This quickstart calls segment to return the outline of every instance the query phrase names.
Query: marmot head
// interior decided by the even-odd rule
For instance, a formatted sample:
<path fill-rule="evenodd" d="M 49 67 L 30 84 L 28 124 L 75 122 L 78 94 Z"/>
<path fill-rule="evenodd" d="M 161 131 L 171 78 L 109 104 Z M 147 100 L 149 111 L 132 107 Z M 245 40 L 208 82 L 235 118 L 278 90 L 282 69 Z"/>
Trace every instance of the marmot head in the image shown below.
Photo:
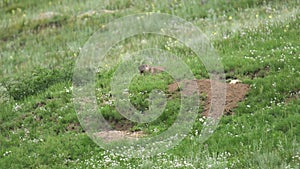
<path fill-rule="evenodd" d="M 144 65 L 140 65 L 138 68 L 141 74 L 146 73 L 144 72 L 149 72 L 150 68 L 150 66 L 146 64 L 142 64 Z"/>

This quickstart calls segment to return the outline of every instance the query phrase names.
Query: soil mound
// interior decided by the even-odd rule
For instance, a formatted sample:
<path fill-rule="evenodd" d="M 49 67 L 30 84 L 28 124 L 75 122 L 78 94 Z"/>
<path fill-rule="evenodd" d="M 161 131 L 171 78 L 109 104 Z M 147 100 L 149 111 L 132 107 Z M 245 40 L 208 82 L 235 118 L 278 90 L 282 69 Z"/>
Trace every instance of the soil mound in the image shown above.
<path fill-rule="evenodd" d="M 234 114 L 233 109 L 237 106 L 238 102 L 242 101 L 245 97 L 249 90 L 249 86 L 248 84 L 236 83 L 226 83 L 226 99 L 224 111 L 224 115 L 230 115 Z M 211 82 L 208 78 L 203 80 L 195 80 L 195 83 L 196 81 L 198 87 L 199 93 L 202 97 L 203 94 L 205 96 L 204 100 L 201 100 L 201 105 L 203 105 L 203 110 L 202 114 L 205 115 L 209 114 L 209 110 L 212 98 L 211 89 Z M 177 83 L 173 83 L 168 86 L 168 92 L 171 93 L 179 93 L 179 87 Z M 189 89 L 188 91 L 189 85 L 187 85 L 185 91 L 186 93 L 190 93 Z"/>

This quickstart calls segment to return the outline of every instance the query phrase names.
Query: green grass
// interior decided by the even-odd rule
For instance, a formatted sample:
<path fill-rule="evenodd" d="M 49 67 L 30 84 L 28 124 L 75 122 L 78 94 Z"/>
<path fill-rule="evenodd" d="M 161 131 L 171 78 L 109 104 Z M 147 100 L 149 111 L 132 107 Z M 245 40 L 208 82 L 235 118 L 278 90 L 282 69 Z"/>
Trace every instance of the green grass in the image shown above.
<path fill-rule="evenodd" d="M 102 2 L 94 0 L 90 1 L 56 0 L 48 1 L 26 0 L 2 0 L 0 4 L 0 105 L 0 168 L 176 168 L 300 168 L 300 162 L 300 77 L 300 19 L 299 0 L 282 1 L 240 0 L 242 1 L 212 0 L 201 5 L 198 1 L 161 1 L 115 0 Z M 123 157 L 112 154 L 98 147 L 87 135 L 80 125 L 74 108 L 72 96 L 72 81 L 74 65 L 81 49 L 91 35 L 112 20 L 128 15 L 143 12 L 157 12 L 174 14 L 187 20 L 200 28 L 209 38 L 221 57 L 227 78 L 237 78 L 250 85 L 250 90 L 245 100 L 238 104 L 234 111 L 235 115 L 223 117 L 213 135 L 202 145 L 197 139 L 202 128 L 203 117 L 199 116 L 188 136 L 178 145 L 164 153 L 145 159 Z M 109 64 L 97 73 L 96 92 L 98 104 L 105 118 L 113 122 L 126 123 L 132 131 L 141 130 L 150 135 L 154 135 L 164 131 L 175 121 L 180 105 L 180 96 L 176 95 L 168 102 L 162 115 L 153 122 L 140 124 L 127 122 L 115 109 L 115 101 L 111 96 L 110 81 L 119 64 Z M 189 67 L 197 79 L 209 78 L 201 62 L 190 49 L 168 37 L 160 37 L 156 35 L 141 35 L 129 38 L 115 45 L 107 55 L 107 63 L 111 63 L 111 59 L 126 57 L 126 54 L 151 45 L 179 56 Z M 160 89 L 166 93 L 167 85 L 174 81 L 167 73 L 155 75 L 135 76 L 129 86 L 130 102 L 137 108 L 144 111 L 149 108 L 148 96 L 152 89 Z M 54 12 L 58 15 L 48 18 L 40 18 L 41 14 L 46 12 Z M 91 10 L 96 12 L 92 15 L 79 16 Z M 148 39 L 146 44 L 140 43 L 144 39 Z"/>

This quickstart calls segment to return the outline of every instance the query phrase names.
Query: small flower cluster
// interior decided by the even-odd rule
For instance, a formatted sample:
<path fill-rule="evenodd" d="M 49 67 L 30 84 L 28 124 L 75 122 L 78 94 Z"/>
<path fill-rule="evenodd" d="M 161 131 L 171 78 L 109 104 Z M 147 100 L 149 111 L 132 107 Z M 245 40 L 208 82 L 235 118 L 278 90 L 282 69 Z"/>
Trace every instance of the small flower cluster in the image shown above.
<path fill-rule="evenodd" d="M 9 150 L 10 151 L 5 151 L 3 155 L 4 157 L 9 155 L 13 152 Z"/>
<path fill-rule="evenodd" d="M 100 88 L 95 90 L 100 91 L 100 97 L 97 97 L 97 101 L 98 99 L 102 104 L 106 105 L 113 106 L 115 102 L 114 98 L 113 98 L 111 93 L 110 92 L 108 93 L 102 93 L 101 89 Z"/>
<path fill-rule="evenodd" d="M 45 141 L 41 138 L 39 139 L 35 138 L 32 140 L 27 141 L 29 142 L 36 143 L 43 142 Z"/>
<path fill-rule="evenodd" d="M 73 86 L 68 87 L 70 88 L 65 87 L 65 92 L 67 93 L 71 93 L 73 90 Z"/>
<path fill-rule="evenodd" d="M 23 104 L 21 104 L 15 103 L 15 106 L 13 108 L 13 112 L 16 112 L 20 110 L 21 109 L 22 109 Z"/>
<path fill-rule="evenodd" d="M 131 169 L 136 168 L 147 168 L 150 166 L 155 169 L 172 168 L 186 168 L 190 169 L 203 168 L 227 168 L 228 163 L 226 159 L 232 155 L 229 152 L 221 153 L 218 155 L 213 155 L 211 156 L 202 154 L 204 155 L 200 159 L 196 159 L 179 157 L 164 153 L 159 154 L 154 157 L 146 158 L 131 158 L 117 155 L 113 153 L 108 151 L 104 151 L 103 153 L 93 156 L 89 159 L 82 161 L 71 161 L 76 163 L 77 168 L 107 168 L 122 167 Z"/>
<path fill-rule="evenodd" d="M 295 163 L 296 162 L 298 161 L 300 164 L 300 154 L 297 152 L 293 157 L 292 155 L 292 159 Z"/>

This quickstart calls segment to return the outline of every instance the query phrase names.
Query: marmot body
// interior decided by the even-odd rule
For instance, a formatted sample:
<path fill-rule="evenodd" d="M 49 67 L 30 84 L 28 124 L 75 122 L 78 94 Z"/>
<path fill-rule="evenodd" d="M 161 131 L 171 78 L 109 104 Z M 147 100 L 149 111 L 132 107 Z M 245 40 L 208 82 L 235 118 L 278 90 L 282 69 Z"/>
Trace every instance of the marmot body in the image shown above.
<path fill-rule="evenodd" d="M 149 73 L 153 74 L 165 71 L 166 70 L 162 67 L 158 66 L 153 66 L 153 67 L 146 64 L 142 64 L 144 65 L 140 65 L 138 68 L 141 74 L 145 73 Z"/>

